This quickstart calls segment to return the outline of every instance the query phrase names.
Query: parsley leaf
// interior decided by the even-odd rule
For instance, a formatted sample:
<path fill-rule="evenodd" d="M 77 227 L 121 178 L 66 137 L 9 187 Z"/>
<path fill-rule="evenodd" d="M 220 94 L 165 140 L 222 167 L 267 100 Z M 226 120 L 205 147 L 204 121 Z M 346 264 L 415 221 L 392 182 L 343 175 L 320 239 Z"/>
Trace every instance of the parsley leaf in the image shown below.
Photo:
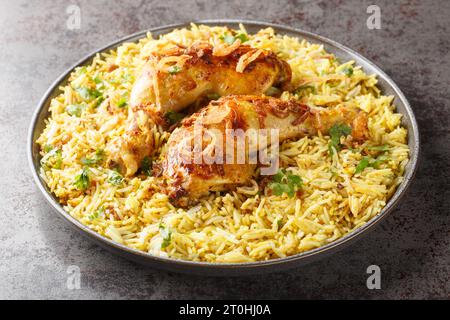
<path fill-rule="evenodd" d="M 101 96 L 102 96 L 102 94 L 99 90 L 95 89 L 90 89 L 85 87 L 81 87 L 76 89 L 77 93 L 79 94 L 82 99 L 87 100 L 92 100 Z"/>
<path fill-rule="evenodd" d="M 98 88 L 98 85 L 103 85 L 103 81 L 98 75 L 94 77 L 93 80 L 96 84 Z"/>
<path fill-rule="evenodd" d="M 123 181 L 124 179 L 121 174 L 116 171 L 112 170 L 111 170 L 109 175 L 108 182 L 109 182 L 114 185 L 120 185 Z"/>
<path fill-rule="evenodd" d="M 380 151 L 384 152 L 389 150 L 389 146 L 388 144 L 384 144 L 384 145 L 377 146 L 373 146 L 367 147 L 368 150 L 375 151 Z"/>
<path fill-rule="evenodd" d="M 123 107 L 127 106 L 128 102 L 127 104 L 127 98 L 124 96 L 122 96 L 117 103 L 117 107 L 120 108 L 125 108 Z"/>
<path fill-rule="evenodd" d="M 235 37 L 231 35 L 227 34 L 228 35 L 224 35 L 219 38 L 228 44 L 231 45 L 234 43 L 235 39 Z"/>
<path fill-rule="evenodd" d="M 283 221 L 282 219 L 278 219 L 277 222 L 278 232 L 284 225 Z"/>
<path fill-rule="evenodd" d="M 100 216 L 104 215 L 105 209 L 103 207 L 99 207 L 101 208 L 97 208 L 99 209 L 97 210 L 92 214 L 87 217 L 91 220 L 95 220 L 96 219 Z"/>
<path fill-rule="evenodd" d="M 377 169 L 379 168 L 381 164 L 389 160 L 389 159 L 386 155 L 382 154 L 376 158 L 368 157 L 363 157 L 358 164 L 355 169 L 355 174 L 357 174 L 363 172 L 365 168 L 370 167 Z M 383 145 L 377 146 L 371 146 L 367 147 L 367 150 L 384 153 L 388 151 L 389 151 L 389 147 L 388 143 Z"/>
<path fill-rule="evenodd" d="M 66 107 L 66 111 L 70 116 L 74 116 L 79 117 L 81 116 L 82 112 L 86 107 L 86 105 L 82 104 L 71 104 Z"/>
<path fill-rule="evenodd" d="M 83 87 L 81 88 L 76 89 L 77 92 L 80 96 L 82 98 L 85 100 L 89 100 L 90 98 L 90 92 L 89 94 L 90 89 Z"/>
<path fill-rule="evenodd" d="M 74 184 L 77 189 L 80 190 L 84 191 L 85 190 L 90 186 L 90 176 L 89 178 L 90 170 L 86 167 L 85 167 L 80 174 L 75 177 L 75 181 Z"/>
<path fill-rule="evenodd" d="M 169 246 L 170 245 L 172 232 L 163 224 L 160 224 L 159 227 L 159 231 L 161 236 L 163 240 L 161 244 L 161 249 L 163 249 Z"/>
<path fill-rule="evenodd" d="M 85 165 L 91 165 L 96 164 L 104 159 L 105 154 L 104 150 L 100 149 L 98 149 L 97 151 L 96 149 L 95 155 L 91 158 L 83 158 L 81 159 L 81 163 Z"/>
<path fill-rule="evenodd" d="M 344 68 L 341 71 L 341 73 L 347 76 L 347 77 L 351 77 L 353 75 L 354 71 L 352 67 L 349 66 Z"/>
<path fill-rule="evenodd" d="M 244 33 L 240 33 L 234 37 L 237 39 L 240 39 L 241 43 L 243 43 L 249 41 L 249 40 L 248 36 Z"/>
<path fill-rule="evenodd" d="M 228 44 L 231 45 L 238 39 L 243 43 L 249 41 L 249 40 L 248 36 L 244 33 L 240 33 L 235 36 L 229 34 L 225 34 L 219 38 Z"/>
<path fill-rule="evenodd" d="M 285 175 L 286 170 L 284 169 L 279 169 L 278 171 L 272 178 L 274 182 L 281 183 Z"/>
<path fill-rule="evenodd" d="M 371 163 L 371 165 L 373 168 L 378 169 L 381 164 L 389 160 L 389 158 L 383 155 L 382 155 L 378 157 Z"/>
<path fill-rule="evenodd" d="M 341 147 L 340 139 L 342 136 L 346 136 L 350 135 L 352 131 L 351 127 L 350 127 L 345 124 L 334 124 L 329 131 L 330 137 L 331 139 L 329 143 L 329 153 L 331 154 L 335 152 L 333 151 L 340 151 Z"/>
<path fill-rule="evenodd" d="M 288 184 L 296 186 L 300 186 L 302 183 L 302 181 L 300 177 L 296 175 L 292 174 L 288 172 L 287 175 L 287 180 Z"/>
<path fill-rule="evenodd" d="M 355 174 L 361 173 L 362 171 L 370 165 L 369 158 L 367 157 L 363 157 L 360 161 L 356 167 L 355 172 Z"/>
<path fill-rule="evenodd" d="M 302 187 L 302 178 L 285 169 L 280 169 L 272 178 L 273 182 L 269 186 L 275 196 L 280 196 L 285 193 L 290 197 L 294 196 L 296 191 Z"/>
<path fill-rule="evenodd" d="M 54 147 L 52 145 L 48 144 L 49 145 L 45 145 L 44 148 L 44 152 L 47 153 L 54 149 Z"/>
<path fill-rule="evenodd" d="M 87 72 L 87 68 L 86 66 L 82 66 L 82 67 L 77 68 L 76 72 L 78 75 L 85 74 Z"/>
<path fill-rule="evenodd" d="M 371 167 L 377 169 L 378 169 L 380 165 L 388 160 L 388 157 L 382 155 L 375 159 L 368 157 L 363 157 L 358 164 L 355 169 L 355 174 L 357 174 L 363 172 L 367 167 Z"/>
<path fill-rule="evenodd" d="M 60 169 L 62 165 L 62 150 L 54 147 L 50 145 L 48 145 L 44 147 L 44 151 L 48 151 L 44 157 L 42 158 L 40 162 L 42 166 L 43 166 L 45 170 L 48 170 L 48 168 Z"/>
<path fill-rule="evenodd" d="M 55 152 L 56 159 L 54 167 L 56 169 L 60 169 L 62 164 L 62 153 L 61 149 L 57 149 Z"/>
<path fill-rule="evenodd" d="M 102 96 L 101 96 L 97 98 L 95 103 L 94 108 L 96 108 L 106 99 Z"/>
<path fill-rule="evenodd" d="M 273 194 L 277 196 L 281 196 L 282 194 L 286 193 L 291 197 L 292 192 L 290 186 L 286 185 L 288 184 L 278 183 L 271 183 L 269 186 L 272 191 Z"/>

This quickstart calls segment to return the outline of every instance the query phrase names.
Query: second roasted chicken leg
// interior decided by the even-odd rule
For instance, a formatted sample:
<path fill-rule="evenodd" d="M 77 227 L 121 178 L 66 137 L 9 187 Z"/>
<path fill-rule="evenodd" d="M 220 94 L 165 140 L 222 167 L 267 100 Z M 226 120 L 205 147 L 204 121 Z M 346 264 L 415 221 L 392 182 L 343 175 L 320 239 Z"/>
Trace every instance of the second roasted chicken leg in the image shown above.
<path fill-rule="evenodd" d="M 212 102 L 206 107 L 183 121 L 181 126 L 174 131 L 169 139 L 167 151 L 163 165 L 163 175 L 168 183 L 168 193 L 181 204 L 185 201 L 195 200 L 211 191 L 220 191 L 232 189 L 239 185 L 246 184 L 254 175 L 258 165 L 255 161 L 251 161 L 253 152 L 266 148 L 273 143 L 279 143 L 287 139 L 311 135 L 316 135 L 319 131 L 325 134 L 336 124 L 345 124 L 351 128 L 351 135 L 354 140 L 362 141 L 368 138 L 367 119 L 366 113 L 355 108 L 343 107 L 328 109 L 312 109 L 294 100 L 285 101 L 280 99 L 263 96 L 228 96 Z M 252 129 L 274 129 L 277 133 L 276 141 L 270 141 L 266 139 L 264 143 L 260 143 L 260 136 L 255 135 L 255 130 L 248 134 Z M 239 135 L 246 135 L 245 143 L 241 144 L 237 143 Z M 233 139 L 229 139 L 229 132 L 235 132 Z M 243 155 L 239 163 L 239 152 Z M 233 147 L 227 148 L 231 142 Z"/>

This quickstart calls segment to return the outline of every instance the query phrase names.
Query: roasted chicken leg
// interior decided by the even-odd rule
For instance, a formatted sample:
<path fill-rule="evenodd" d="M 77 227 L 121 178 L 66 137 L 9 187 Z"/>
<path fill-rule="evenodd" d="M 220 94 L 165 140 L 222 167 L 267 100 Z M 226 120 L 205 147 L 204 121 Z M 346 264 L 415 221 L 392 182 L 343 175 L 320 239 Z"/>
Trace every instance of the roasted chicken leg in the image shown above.
<path fill-rule="evenodd" d="M 273 143 L 279 143 L 287 139 L 300 137 L 308 135 L 316 135 L 319 131 L 326 135 L 331 127 L 336 124 L 345 124 L 352 128 L 351 135 L 353 140 L 362 141 L 368 138 L 367 119 L 366 113 L 355 108 L 343 107 L 338 107 L 330 109 L 313 109 L 294 100 L 285 101 L 280 99 L 263 96 L 228 96 L 212 102 L 200 111 L 183 120 L 182 125 L 173 132 L 168 142 L 167 154 L 162 165 L 162 172 L 168 184 L 168 194 L 182 205 L 187 200 L 195 200 L 211 191 L 220 191 L 232 189 L 239 185 L 246 184 L 254 175 L 258 164 L 252 160 L 252 155 L 255 151 L 260 152 L 262 148 L 267 148 Z M 261 134 L 250 129 L 275 129 L 278 134 L 277 142 L 267 139 L 261 143 Z M 237 144 L 237 138 L 242 134 L 246 135 L 245 143 Z M 244 153 L 239 163 L 239 152 Z M 230 139 L 229 133 L 237 133 Z"/>
<path fill-rule="evenodd" d="M 218 49 L 205 42 L 196 43 L 188 48 L 176 47 L 168 52 L 151 56 L 133 87 L 130 98 L 131 112 L 128 121 L 128 129 L 125 135 L 118 141 L 113 142 L 110 149 L 111 160 L 120 165 L 127 176 L 136 172 L 143 158 L 151 154 L 154 148 L 151 132 L 155 123 L 161 123 L 167 113 L 180 111 L 188 106 L 203 100 L 209 96 L 224 96 L 232 94 L 262 94 L 274 86 L 283 90 L 287 89 L 291 79 L 291 71 L 289 65 L 278 57 L 272 52 L 241 45 L 238 39 L 231 47 Z"/>
<path fill-rule="evenodd" d="M 130 99 L 131 106 L 135 109 L 145 109 L 150 112 L 162 115 L 170 111 L 179 111 L 194 103 L 199 99 L 207 95 L 213 95 L 224 96 L 232 94 L 264 94 L 272 85 L 286 90 L 291 78 L 291 70 L 288 64 L 276 56 L 273 52 L 254 48 L 244 45 L 235 46 L 228 50 L 219 51 L 208 43 L 204 42 L 197 42 L 188 48 L 176 47 L 165 54 L 153 55 L 149 59 L 133 88 Z"/>

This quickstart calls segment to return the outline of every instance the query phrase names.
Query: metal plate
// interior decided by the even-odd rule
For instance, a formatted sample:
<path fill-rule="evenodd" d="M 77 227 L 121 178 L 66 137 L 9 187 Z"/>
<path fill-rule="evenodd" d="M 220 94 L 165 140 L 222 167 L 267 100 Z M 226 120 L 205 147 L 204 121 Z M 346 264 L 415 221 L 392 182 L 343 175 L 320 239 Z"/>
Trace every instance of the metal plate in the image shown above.
<path fill-rule="evenodd" d="M 126 258 L 149 266 L 172 271 L 204 275 L 216 275 L 220 276 L 241 275 L 278 271 L 308 263 L 318 258 L 322 258 L 343 248 L 355 240 L 366 234 L 390 213 L 405 193 L 411 183 L 418 165 L 419 151 L 419 133 L 417 123 L 412 110 L 406 98 L 394 82 L 379 68 L 372 62 L 350 49 L 336 42 L 308 32 L 283 26 L 254 21 L 238 20 L 207 20 L 194 22 L 198 24 L 225 26 L 236 29 L 240 22 L 244 24 L 249 33 L 254 33 L 263 28 L 272 27 L 277 33 L 295 37 L 323 45 L 328 52 L 335 54 L 340 61 L 354 60 L 366 73 L 378 75 L 378 85 L 384 95 L 393 95 L 397 111 L 403 115 L 402 123 L 408 130 L 408 144 L 411 150 L 410 159 L 405 171 L 404 179 L 392 197 L 381 212 L 364 225 L 341 238 L 331 243 L 309 251 L 288 257 L 259 262 L 219 264 L 213 263 L 188 261 L 159 257 L 122 245 L 100 235 L 87 227 L 64 211 L 54 194 L 49 191 L 45 183 L 39 176 L 39 147 L 35 142 L 45 127 L 44 121 L 49 115 L 48 111 L 51 99 L 59 94 L 58 87 L 66 84 L 69 76 L 75 67 L 89 64 L 97 53 L 110 50 L 116 48 L 125 42 L 132 42 L 144 37 L 147 31 L 151 31 L 154 36 L 167 33 L 176 28 L 190 27 L 188 23 L 161 27 L 139 32 L 121 39 L 88 55 L 66 71 L 51 85 L 41 100 L 34 114 L 28 133 L 28 158 L 35 182 L 46 199 L 56 211 L 61 216 L 73 227 L 92 240 L 106 249 Z"/>

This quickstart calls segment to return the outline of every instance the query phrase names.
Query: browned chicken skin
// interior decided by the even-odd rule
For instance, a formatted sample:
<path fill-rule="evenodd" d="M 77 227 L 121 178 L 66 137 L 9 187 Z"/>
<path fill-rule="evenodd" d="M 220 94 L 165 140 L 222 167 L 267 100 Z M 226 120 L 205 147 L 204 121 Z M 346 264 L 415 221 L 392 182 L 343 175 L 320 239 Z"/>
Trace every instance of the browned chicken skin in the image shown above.
<path fill-rule="evenodd" d="M 291 71 L 289 65 L 280 59 L 272 52 L 254 48 L 236 43 L 221 51 L 207 43 L 201 42 L 193 44 L 190 48 L 176 47 L 163 54 L 156 54 L 150 57 L 133 87 L 130 99 L 131 113 L 128 120 L 128 128 L 124 137 L 119 141 L 115 141 L 110 148 L 111 160 L 121 166 L 126 175 L 132 175 L 137 171 L 143 158 L 150 155 L 155 147 L 151 135 L 151 130 L 155 123 L 163 123 L 162 119 L 169 112 L 177 112 L 210 96 L 224 96 L 232 94 L 262 94 L 274 86 L 283 90 L 287 89 L 291 79 Z"/>
<path fill-rule="evenodd" d="M 134 85 L 131 95 L 130 102 L 133 109 L 145 109 L 150 112 L 162 115 L 170 111 L 179 111 L 194 103 L 199 99 L 207 95 L 213 95 L 224 96 L 232 94 L 264 94 L 271 86 L 278 86 L 284 90 L 290 82 L 291 72 L 289 65 L 277 57 L 273 52 L 254 48 L 244 45 L 237 46 L 233 51 L 217 53 L 209 43 L 199 42 L 188 48 L 176 47 L 165 54 L 155 55 L 150 57 L 140 76 Z"/>
<path fill-rule="evenodd" d="M 179 205 L 187 204 L 189 200 L 195 200 L 211 191 L 218 191 L 229 190 L 246 183 L 253 177 L 258 164 L 250 160 L 251 153 L 268 147 L 271 142 L 257 146 L 256 149 L 251 147 L 257 145 L 255 136 L 249 135 L 244 145 L 237 146 L 236 140 L 232 144 L 233 148 L 228 150 L 226 146 L 231 140 L 227 140 L 226 133 L 228 129 L 236 130 L 241 129 L 245 132 L 250 129 L 278 129 L 279 139 L 277 143 L 287 139 L 311 135 L 316 135 L 319 131 L 326 135 L 331 127 L 336 124 L 346 124 L 352 128 L 351 136 L 354 140 L 361 141 L 367 139 L 368 134 L 366 113 L 355 108 L 343 107 L 315 110 L 294 100 L 285 101 L 280 99 L 263 96 L 228 96 L 212 102 L 200 111 L 183 120 L 182 125 L 173 132 L 168 142 L 167 152 L 163 165 L 163 175 L 168 183 L 168 192 L 173 199 L 177 200 Z M 245 153 L 245 163 L 230 162 L 225 159 L 232 153 L 236 160 L 238 148 Z M 199 155 L 199 150 L 202 155 L 211 154 L 217 159 L 223 158 L 222 163 L 207 161 L 195 157 Z M 219 158 L 215 152 L 221 148 L 214 149 L 210 146 L 217 144 L 223 146 Z"/>

